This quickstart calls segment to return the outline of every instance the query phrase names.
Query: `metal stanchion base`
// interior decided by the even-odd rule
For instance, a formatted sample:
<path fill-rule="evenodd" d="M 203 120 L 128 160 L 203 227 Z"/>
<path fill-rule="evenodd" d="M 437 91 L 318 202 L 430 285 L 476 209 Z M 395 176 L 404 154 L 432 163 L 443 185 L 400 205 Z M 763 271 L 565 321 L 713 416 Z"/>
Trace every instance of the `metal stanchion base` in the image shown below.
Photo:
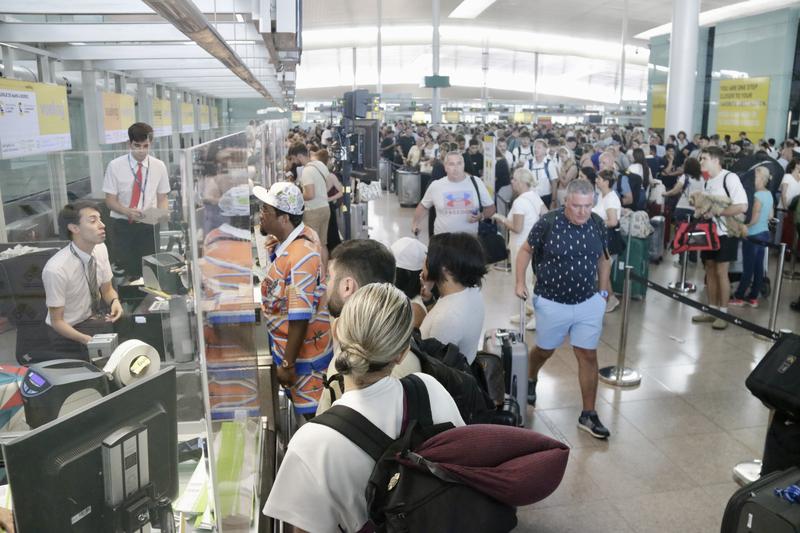
<path fill-rule="evenodd" d="M 599 379 L 604 383 L 615 386 L 622 387 L 633 387 L 638 386 L 641 382 L 641 375 L 635 370 L 624 366 L 621 373 L 618 377 L 617 366 L 607 366 L 609 367 L 604 367 L 599 370 Z"/>
<path fill-rule="evenodd" d="M 504 263 L 495 263 L 492 268 L 499 271 L 506 272 L 511 272 L 512 269 L 510 264 Z"/>
<path fill-rule="evenodd" d="M 673 282 L 668 284 L 669 289 L 682 294 L 694 293 L 697 289 L 695 284 L 687 282 L 683 284 L 679 282 Z"/>
<path fill-rule="evenodd" d="M 800 272 L 792 272 L 784 271 L 783 278 L 789 280 L 796 280 L 800 279 Z"/>
<path fill-rule="evenodd" d="M 741 486 L 743 486 L 759 479 L 762 466 L 762 461 L 756 459 L 752 461 L 739 463 L 733 469 L 732 473 L 734 481 Z"/>

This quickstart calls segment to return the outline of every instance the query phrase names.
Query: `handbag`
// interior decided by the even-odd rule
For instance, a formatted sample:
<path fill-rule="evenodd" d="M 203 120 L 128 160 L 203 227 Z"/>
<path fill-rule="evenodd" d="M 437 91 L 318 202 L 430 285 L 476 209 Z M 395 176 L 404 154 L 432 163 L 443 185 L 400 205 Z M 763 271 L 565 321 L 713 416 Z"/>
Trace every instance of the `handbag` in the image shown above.
<path fill-rule="evenodd" d="M 800 422 L 800 358 L 797 354 L 800 349 L 800 336 L 791 333 L 782 335 L 762 359 L 747 378 L 745 384 L 750 392 L 769 407 L 783 413 L 790 419 L 796 422 Z"/>
<path fill-rule="evenodd" d="M 686 221 L 678 223 L 676 233 L 672 243 L 672 253 L 677 254 L 689 251 L 714 251 L 720 249 L 720 240 L 716 225 L 712 220 L 704 220 L 702 221 Z"/>
<path fill-rule="evenodd" d="M 621 232 L 619 225 L 612 228 L 608 228 L 608 253 L 613 256 L 618 255 L 625 251 L 626 244 Z"/>
<path fill-rule="evenodd" d="M 485 253 L 486 264 L 491 264 L 506 260 L 508 257 L 508 251 L 504 237 L 499 232 L 497 225 L 491 220 L 481 220 L 478 224 L 478 237 L 481 243 Z M 470 179 L 475 189 L 479 205 L 479 212 L 483 213 L 483 207 L 478 187 L 474 177 L 470 175 Z"/>

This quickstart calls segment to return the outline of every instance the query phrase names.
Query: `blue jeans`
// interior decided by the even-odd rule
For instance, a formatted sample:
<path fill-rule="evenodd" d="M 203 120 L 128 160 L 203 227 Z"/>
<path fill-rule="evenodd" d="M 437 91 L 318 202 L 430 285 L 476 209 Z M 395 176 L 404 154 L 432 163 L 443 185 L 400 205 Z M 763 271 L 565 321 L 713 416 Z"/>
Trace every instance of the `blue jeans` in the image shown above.
<path fill-rule="evenodd" d="M 747 239 L 742 239 L 742 252 L 743 270 L 741 278 L 734 297 L 740 299 L 758 299 L 764 276 L 764 263 L 765 247 L 754 243 Z M 749 238 L 763 242 L 767 242 L 770 236 L 769 232 L 766 231 L 761 233 L 749 236 Z M 749 294 L 745 295 L 749 287 Z"/>

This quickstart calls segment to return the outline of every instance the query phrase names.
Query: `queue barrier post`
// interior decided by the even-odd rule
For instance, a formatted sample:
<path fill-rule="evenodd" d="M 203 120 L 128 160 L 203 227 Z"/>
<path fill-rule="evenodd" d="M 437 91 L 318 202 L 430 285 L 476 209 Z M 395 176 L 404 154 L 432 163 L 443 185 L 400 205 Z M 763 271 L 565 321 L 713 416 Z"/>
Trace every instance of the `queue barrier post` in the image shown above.
<path fill-rule="evenodd" d="M 684 252 L 681 262 L 681 278 L 680 282 L 673 282 L 668 284 L 668 287 L 672 290 L 684 294 L 694 293 L 696 290 L 696 285 L 686 281 L 686 277 L 687 273 L 689 252 Z M 691 220 L 691 216 L 687 216 L 687 222 Z"/>
<path fill-rule="evenodd" d="M 633 387 L 638 386 L 641 382 L 641 376 L 639 372 L 631 368 L 625 366 L 629 311 L 630 303 L 631 281 L 631 273 L 634 268 L 626 263 L 625 268 L 622 301 L 621 322 L 617 365 L 604 367 L 599 370 L 599 380 L 607 384 L 619 387 Z"/>
<path fill-rule="evenodd" d="M 800 273 L 796 272 L 797 255 L 798 239 L 798 233 L 795 228 L 793 234 L 791 256 L 790 270 L 785 272 L 779 271 L 779 275 L 782 272 L 784 277 L 788 279 L 793 280 L 800 279 Z M 785 216 L 784 221 L 787 220 Z"/>

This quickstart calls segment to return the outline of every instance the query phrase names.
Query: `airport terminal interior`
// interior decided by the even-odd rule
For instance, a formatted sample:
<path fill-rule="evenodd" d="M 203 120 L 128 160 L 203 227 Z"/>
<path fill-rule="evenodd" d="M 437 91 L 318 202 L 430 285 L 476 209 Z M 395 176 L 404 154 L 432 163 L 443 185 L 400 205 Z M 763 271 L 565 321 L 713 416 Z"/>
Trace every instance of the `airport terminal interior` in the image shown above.
<path fill-rule="evenodd" d="M 800 0 L 406 0 L 121 0 L 0 2 L 0 531 L 63 532 L 525 531 L 535 533 L 800 532 L 800 264 Z M 349 408 L 394 438 L 410 437 L 399 457 L 367 492 L 373 461 L 330 424 Z M 432 422 L 467 426 L 424 435 L 409 396 L 408 361 L 418 362 L 431 400 Z M 458 434 L 462 444 L 444 460 L 431 442 Z M 486 463 L 475 466 L 466 442 L 486 442 Z M 397 275 L 383 280 L 379 261 L 393 255 Z M 423 493 L 421 475 L 444 491 Z M 403 350 L 380 354 L 396 336 Z M 409 313 L 391 315 L 394 296 Z M 409 506 L 398 492 L 423 502 Z"/>

